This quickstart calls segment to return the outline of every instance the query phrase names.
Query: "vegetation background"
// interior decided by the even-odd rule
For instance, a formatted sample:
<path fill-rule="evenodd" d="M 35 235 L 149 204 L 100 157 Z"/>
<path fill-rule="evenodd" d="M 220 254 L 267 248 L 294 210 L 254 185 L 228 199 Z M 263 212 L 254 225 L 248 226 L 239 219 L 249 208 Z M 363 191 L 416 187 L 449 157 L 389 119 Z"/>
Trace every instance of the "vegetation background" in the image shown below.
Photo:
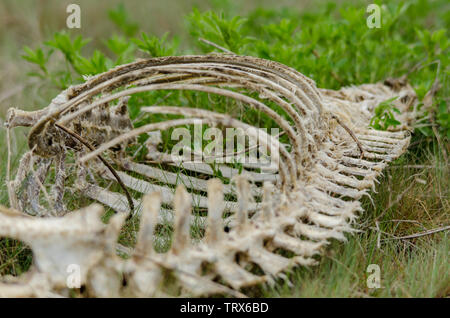
<path fill-rule="evenodd" d="M 333 242 L 318 267 L 298 268 L 289 278 L 291 284 L 280 282 L 274 287 L 260 286 L 249 292 L 252 296 L 275 297 L 446 297 L 450 295 L 448 231 L 408 238 L 402 237 L 449 225 L 449 156 L 450 122 L 448 103 L 449 91 L 449 40 L 450 12 L 447 0 L 377 1 L 291 1 L 287 0 L 267 1 L 160 1 L 115 1 L 1 0 L 0 5 L 0 125 L 8 108 L 36 109 L 45 107 L 60 90 L 71 84 L 83 81 L 82 75 L 99 73 L 111 67 L 140 57 L 209 52 L 216 49 L 198 41 L 199 36 L 212 41 L 236 53 L 272 59 L 291 66 L 315 80 L 319 87 L 338 89 L 343 86 L 378 81 L 407 74 L 421 102 L 421 116 L 413 132 L 412 142 L 408 152 L 386 169 L 372 196 L 373 203 L 367 198 L 363 203 L 366 212 L 359 219 L 361 232 L 348 237 L 348 243 Z M 19 275 L 27 270 L 32 261 L 30 250 L 20 242 L 4 238 L 0 242 L 0 275 Z M 68 30 L 66 26 L 66 6 L 75 2 L 81 6 L 81 29 Z M 381 5 L 381 29 L 369 29 L 366 25 L 367 5 L 373 2 Z M 366 284 L 368 264 L 378 264 L 381 268 L 381 289 L 369 289 Z M 14 164 L 27 147 L 25 142 L 27 129 L 15 129 L 14 134 Z M 5 178 L 6 156 L 0 157 L 0 204 L 8 205 Z M 394 115 L 386 102 L 378 115 L 379 129 L 396 123 L 386 121 L 386 113 Z M 130 103 L 131 116 L 138 116 L 140 99 Z M 0 150 L 6 154 L 5 130 L 0 128 Z M 434 83 L 440 83 L 436 94 L 431 94 Z M 143 96 L 151 101 L 159 96 Z"/>

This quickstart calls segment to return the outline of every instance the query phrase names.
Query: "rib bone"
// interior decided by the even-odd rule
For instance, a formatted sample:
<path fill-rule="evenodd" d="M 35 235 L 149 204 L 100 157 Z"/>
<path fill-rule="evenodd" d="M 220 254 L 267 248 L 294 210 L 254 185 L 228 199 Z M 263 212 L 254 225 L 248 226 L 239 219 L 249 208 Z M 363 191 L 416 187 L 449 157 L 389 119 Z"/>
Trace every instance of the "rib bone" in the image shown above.
<path fill-rule="evenodd" d="M 9 129 L 19 126 L 32 126 L 29 138 L 30 151 L 23 155 L 15 179 L 7 183 L 11 208 L 0 207 L 0 236 L 21 240 L 32 248 L 34 260 L 32 268 L 21 277 L 0 277 L 0 296 L 21 297 L 48 297 L 69 296 L 71 288 L 76 288 L 82 297 L 146 297 L 227 295 L 243 297 L 243 288 L 273 282 L 295 267 L 316 265 L 325 247 L 334 239 L 346 241 L 345 233 L 357 231 L 352 226 L 363 211 L 359 199 L 371 189 L 385 166 L 406 151 L 410 138 L 407 129 L 414 119 L 410 104 L 417 101 L 413 89 L 403 81 L 394 89 L 381 83 L 344 88 L 338 91 L 317 88 L 312 80 L 282 64 L 257 58 L 232 55 L 207 55 L 154 58 L 119 66 L 62 92 L 45 109 L 30 112 L 10 108 L 6 124 Z M 244 163 L 241 170 L 222 162 L 212 167 L 209 162 L 190 162 L 190 158 L 158 151 L 161 131 L 174 127 L 194 125 L 199 120 L 211 127 L 233 127 L 249 129 L 263 147 L 270 149 L 270 157 L 275 163 L 267 174 L 261 165 Z M 126 104 L 130 95 L 159 90 L 188 90 L 227 97 L 272 119 L 286 135 L 287 143 L 267 134 L 262 138 L 258 132 L 267 127 L 255 127 L 230 115 L 186 106 L 150 106 L 141 108 L 141 116 L 151 119 L 157 113 L 184 117 L 133 127 L 127 112 Z M 395 131 L 377 131 L 368 127 L 374 109 L 380 102 L 396 96 L 409 96 L 393 101 L 402 113 L 398 119 L 403 125 Z M 132 234 L 137 243 L 125 246 L 116 242 L 127 216 L 139 223 L 139 230 Z M 140 146 L 147 147 L 149 161 L 139 162 L 125 150 L 147 132 L 155 136 Z M 67 212 L 64 193 L 69 190 L 96 202 L 79 210 Z M 55 129 L 55 125 L 68 127 L 96 145 L 97 149 L 84 149 Z M 55 162 L 56 182 L 47 181 L 48 162 Z M 133 195 L 134 211 L 130 211 L 126 196 L 120 192 L 120 184 Z M 117 212 L 105 225 L 101 220 L 105 206 Z M 97 160 L 100 155 L 119 171 L 105 169 Z M 53 198 L 47 207 L 40 196 L 49 189 Z M 42 216 L 28 216 L 28 204 Z M 79 287 L 69 284 L 74 277 L 78 279 Z M 35 181 L 26 186 L 29 174 Z M 212 178 L 218 171 L 222 180 Z M 74 180 L 72 187 L 65 184 L 70 179 Z"/>

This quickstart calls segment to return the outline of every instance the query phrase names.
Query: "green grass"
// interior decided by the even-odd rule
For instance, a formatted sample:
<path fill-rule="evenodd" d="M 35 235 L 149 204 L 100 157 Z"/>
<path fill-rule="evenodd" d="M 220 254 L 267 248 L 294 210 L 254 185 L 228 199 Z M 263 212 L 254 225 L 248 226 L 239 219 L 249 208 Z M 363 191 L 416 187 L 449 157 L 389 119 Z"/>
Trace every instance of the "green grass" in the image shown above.
<path fill-rule="evenodd" d="M 262 295 L 269 297 L 441 297 L 448 296 L 449 290 L 449 279 L 447 259 L 449 251 L 449 246 L 447 236 L 443 235 L 430 241 L 415 242 L 414 246 L 404 242 L 383 242 L 381 249 L 376 248 L 377 235 L 374 231 L 350 239 L 348 243 L 332 244 L 328 252 L 317 267 L 303 268 L 295 271 L 288 276 L 294 286 L 290 287 L 287 283 L 281 282 L 274 287 L 263 291 Z M 369 264 L 376 264 L 380 266 L 380 289 L 368 289 L 366 281 L 368 277 L 367 268 Z"/>
<path fill-rule="evenodd" d="M 449 244 L 447 231 L 411 239 L 394 238 L 448 225 L 450 208 L 448 156 L 450 127 L 448 109 L 449 83 L 449 43 L 450 11 L 447 1 L 389 1 L 382 9 L 382 28 L 369 30 L 365 25 L 367 1 L 313 1 L 299 5 L 297 1 L 265 1 L 260 8 L 256 2 L 227 1 L 223 2 L 180 1 L 178 6 L 164 7 L 163 0 L 131 7 L 126 1 L 127 17 L 116 6 L 119 1 L 107 6 L 81 1 L 83 16 L 82 30 L 65 31 L 65 4 L 48 1 L 40 8 L 33 2 L 34 10 L 22 10 L 26 2 L 7 1 L 0 3 L 0 119 L 4 120 L 7 108 L 14 106 L 26 109 L 43 108 L 64 86 L 82 81 L 81 74 L 94 74 L 135 58 L 170 54 L 207 53 L 215 49 L 198 41 L 201 36 L 239 54 L 252 55 L 279 61 L 296 69 L 315 80 L 319 87 L 338 89 L 342 86 L 381 81 L 389 77 L 401 77 L 418 64 L 423 66 L 408 76 L 421 102 L 437 77 L 441 85 L 431 104 L 421 105 L 424 112 L 420 128 L 415 129 L 408 153 L 388 167 L 372 195 L 373 203 L 367 198 L 363 199 L 364 212 L 357 221 L 360 232 L 348 236 L 348 243 L 332 242 L 317 267 L 294 269 L 288 276 L 292 286 L 280 280 L 274 287 L 260 286 L 249 291 L 251 296 L 281 297 L 448 297 L 450 282 L 448 266 Z M 150 105 L 164 99 L 164 103 L 210 108 L 211 101 L 205 93 L 177 92 L 167 96 L 167 92 L 137 94 L 130 101 L 130 115 L 137 119 L 140 105 Z M 19 242 L 4 238 L 0 243 L 0 274 L 21 275 L 31 264 L 30 250 Z M 221 112 L 233 112 L 246 122 L 267 127 L 275 125 L 265 118 L 238 107 L 232 100 L 214 97 L 214 110 Z M 15 129 L 13 168 L 26 149 L 26 129 Z M 381 289 L 367 289 L 368 264 L 378 264 L 381 270 Z M 138 221 L 132 218 L 121 233 L 120 241 L 125 244 L 133 244 Z M 9 205 L 5 185 L 6 159 L 0 161 L 0 204 Z M 92 40 L 82 48 L 73 45 L 77 36 Z M 6 153 L 5 131 L 0 129 L 0 149 Z M 2 100 L 1 96 L 23 85 L 27 85 L 17 93 Z M 145 10 L 159 17 L 159 25 L 144 15 Z M 166 149 L 171 147 L 168 130 L 163 134 Z M 171 235 L 170 225 L 160 228 L 162 235 Z M 38 65 L 33 65 L 20 58 L 22 54 Z M 150 119 L 143 117 L 136 124 L 144 124 Z M 71 40 L 72 46 L 67 46 L 64 37 Z M 163 242 L 158 248 L 165 249 L 167 242 Z M 120 28 L 113 21 L 122 21 Z M 62 14 L 53 14 L 54 10 L 60 10 Z M 440 61 L 439 74 L 437 67 L 436 61 Z M 100 19 L 97 12 L 105 12 Z M 160 121 L 169 118 L 161 115 Z M 36 76 L 26 76 L 31 71 Z M 198 10 L 191 8 L 196 3 Z"/>
<path fill-rule="evenodd" d="M 399 240 L 394 238 L 421 232 L 425 230 L 448 224 L 449 200 L 448 192 L 449 182 L 449 173 L 443 174 L 443 165 L 425 169 L 406 168 L 414 159 L 410 153 L 404 156 L 402 163 L 398 165 L 394 163 L 391 168 L 386 169 L 385 174 L 372 197 L 376 207 L 368 200 L 364 200 L 365 211 L 358 221 L 361 232 L 351 236 L 347 243 L 333 242 L 318 267 L 296 269 L 291 277 L 294 284 L 292 288 L 282 283 L 274 288 L 265 291 L 264 296 L 279 297 L 442 297 L 449 296 L 450 276 L 448 268 L 449 242 L 448 233 L 444 232 L 407 240 Z M 369 273 L 366 272 L 368 264 L 380 265 L 381 289 L 368 289 L 366 283 Z M 425 180 L 427 184 L 422 184 L 420 180 Z M 379 230 L 375 227 L 378 221 Z M 379 238 L 380 246 L 376 246 Z M 418 178 L 419 182 L 413 181 Z"/>

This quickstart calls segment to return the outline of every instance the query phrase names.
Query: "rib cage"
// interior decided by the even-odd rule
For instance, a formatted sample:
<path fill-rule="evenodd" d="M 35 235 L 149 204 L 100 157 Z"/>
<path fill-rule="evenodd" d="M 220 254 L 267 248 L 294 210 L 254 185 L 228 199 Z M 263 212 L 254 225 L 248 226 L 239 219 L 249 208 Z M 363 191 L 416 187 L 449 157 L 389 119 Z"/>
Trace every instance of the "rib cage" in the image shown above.
<path fill-rule="evenodd" d="M 56 218 L 33 218 L 5 209 L 0 216 L 0 236 L 17 238 L 30 245 L 34 254 L 34 269 L 24 277 L 10 278 L 0 285 L 0 295 L 15 296 L 38 296 L 67 295 L 67 265 L 80 264 L 82 285 L 86 285 L 86 296 L 163 296 L 168 293 L 194 295 L 229 294 L 242 297 L 242 288 L 265 282 L 272 283 L 297 265 L 312 265 L 331 239 L 345 240 L 344 233 L 353 231 L 351 225 L 362 210 L 358 200 L 370 189 L 386 164 L 401 155 L 409 145 L 409 134 L 406 129 L 414 114 L 410 109 L 417 99 L 408 84 L 397 87 L 380 84 L 369 84 L 333 91 L 317 88 L 312 80 L 282 64 L 257 58 L 231 55 L 208 55 L 155 58 L 120 66 L 61 93 L 46 109 L 32 113 L 10 110 L 8 120 L 9 129 L 19 125 L 32 125 L 28 145 L 38 155 L 46 152 L 45 143 L 52 120 L 61 125 L 67 125 L 100 106 L 139 92 L 161 90 L 192 90 L 225 96 L 246 104 L 272 118 L 288 137 L 290 144 L 283 144 L 271 136 L 268 146 L 277 146 L 280 151 L 279 172 L 266 174 L 249 171 L 243 175 L 225 165 L 220 166 L 223 176 L 233 181 L 233 185 L 210 179 L 213 172 L 209 165 L 184 163 L 183 168 L 209 177 L 203 179 L 180 173 L 172 173 L 122 157 L 115 158 L 121 170 L 118 174 L 127 188 L 145 195 L 142 201 L 134 199 L 135 212 L 141 219 L 135 249 L 130 249 L 114 244 L 130 207 L 124 194 L 100 187 L 79 176 L 76 186 L 81 193 L 119 212 L 107 226 L 98 221 L 104 209 L 97 204 Z M 145 133 L 191 123 L 198 118 L 211 125 L 250 128 L 247 124 L 226 114 L 194 108 L 148 105 L 142 112 L 184 115 L 185 118 L 148 124 L 107 140 L 94 151 L 80 153 L 79 166 L 86 165 L 107 180 L 116 180 L 111 172 L 96 162 L 96 157 L 111 148 Z M 373 109 L 382 101 L 399 95 L 396 105 L 402 112 L 403 127 L 395 132 L 376 131 L 368 128 Z M 168 253 L 157 253 L 152 249 L 156 224 L 168 221 L 174 224 L 173 243 Z M 190 241 L 190 223 L 199 224 L 205 228 L 205 234 L 198 244 Z M 208 208 L 207 217 L 193 217 L 191 201 L 199 208 Z M 176 277 L 176 290 L 166 287 L 167 274 Z M 19 172 L 10 186 L 10 196 L 23 177 Z M 116 249 L 131 256 L 126 261 L 116 256 Z M 269 107 L 273 102 L 283 110 L 280 114 Z M 236 194 L 237 200 L 227 200 L 223 194 Z M 174 195 L 169 185 L 174 186 L 181 182 Z M 233 213 L 226 219 L 222 219 L 225 210 Z M 230 230 L 224 233 L 224 221 Z M 258 93 L 257 97 L 244 92 Z M 361 155 L 358 142 L 364 151 Z"/>

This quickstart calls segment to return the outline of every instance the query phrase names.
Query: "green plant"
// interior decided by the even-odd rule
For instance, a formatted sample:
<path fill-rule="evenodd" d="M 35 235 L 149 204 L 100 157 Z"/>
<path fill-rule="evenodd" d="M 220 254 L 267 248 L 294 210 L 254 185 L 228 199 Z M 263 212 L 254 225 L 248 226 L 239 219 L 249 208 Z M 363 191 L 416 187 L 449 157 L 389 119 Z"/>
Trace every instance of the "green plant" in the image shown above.
<path fill-rule="evenodd" d="M 135 43 L 140 50 L 144 52 L 149 54 L 150 57 L 155 57 L 175 55 L 177 43 L 175 39 L 170 43 L 167 41 L 168 33 L 166 33 L 160 38 L 153 36 L 149 37 L 146 33 L 142 32 L 141 35 L 141 39 L 134 39 L 136 38 L 131 39 L 133 43 Z"/>
<path fill-rule="evenodd" d="M 134 36 L 137 32 L 139 28 L 139 26 L 137 23 L 130 21 L 128 14 L 123 3 L 121 3 L 115 8 L 117 9 L 109 10 L 108 12 L 108 16 L 111 21 L 128 37 Z"/>
<path fill-rule="evenodd" d="M 204 52 L 218 49 L 197 40 L 202 37 L 238 54 L 251 55 L 279 61 L 299 70 L 316 81 L 319 87 L 337 88 L 344 85 L 372 82 L 406 74 L 409 68 L 418 63 L 426 64 L 439 60 L 443 71 L 439 75 L 439 80 L 445 84 L 448 77 L 449 41 L 446 35 L 445 18 L 435 20 L 436 30 L 430 30 L 424 18 L 432 9 L 426 1 L 416 0 L 407 3 L 400 1 L 382 5 L 383 26 L 379 29 L 369 29 L 365 24 L 365 8 L 345 3 L 339 6 L 329 3 L 306 13 L 285 9 L 257 9 L 244 18 L 230 15 L 226 12 L 218 13 L 210 11 L 202 12 L 195 8 L 187 17 L 188 28 L 194 45 Z M 99 47 L 90 56 L 83 53 L 84 47 L 91 41 L 80 36 L 72 37 L 66 32 L 55 33 L 53 38 L 34 50 L 24 46 L 24 59 L 38 66 L 38 70 L 28 74 L 48 80 L 60 89 L 83 81 L 83 76 L 97 74 L 117 65 L 130 62 L 142 55 L 153 57 L 177 54 L 183 54 L 187 50 L 178 50 L 178 37 L 169 39 L 168 32 L 161 37 L 142 32 L 139 37 L 135 37 L 139 25 L 132 20 L 122 4 L 115 9 L 108 11 L 109 18 L 119 29 L 122 35 L 114 34 L 103 41 L 109 52 Z M 444 91 L 438 91 L 432 108 L 426 110 L 416 131 L 418 136 L 432 137 L 431 125 L 438 125 L 437 131 L 445 138 L 450 134 L 448 127 L 448 112 L 444 96 L 448 90 L 445 86 Z M 410 79 L 421 101 L 430 89 L 435 74 L 428 67 L 410 75 Z M 382 129 L 398 125 L 394 115 L 397 110 L 382 102 L 372 121 L 373 128 Z M 67 67 L 53 70 L 49 65 L 55 51 L 62 53 Z M 135 98 L 131 103 L 130 112 L 135 115 L 140 107 Z M 379 62 L 389 56 L 390 63 Z M 431 123 L 430 114 L 435 114 L 435 121 Z M 179 102 L 183 94 L 176 94 Z M 157 92 L 148 96 L 159 96 Z M 408 22 L 414 20 L 414 25 Z"/>
<path fill-rule="evenodd" d="M 439 102 L 437 110 L 438 110 L 437 114 L 436 115 L 436 122 L 439 126 L 442 132 L 446 134 L 443 136 L 446 136 L 450 141 L 450 113 L 448 108 L 446 102 L 442 100 L 442 101 Z"/>
<path fill-rule="evenodd" d="M 400 113 L 398 109 L 393 106 L 392 102 L 396 100 L 397 96 L 382 102 L 376 107 L 374 111 L 374 115 L 370 122 L 370 126 L 378 130 L 387 130 L 391 126 L 395 127 L 401 124 L 400 122 L 395 119 L 393 112 Z"/>
<path fill-rule="evenodd" d="M 197 9 L 194 9 L 192 13 L 188 16 L 188 21 L 190 24 L 190 34 L 195 38 L 203 37 L 202 38 L 210 39 L 214 42 L 220 45 L 223 45 L 231 51 L 237 54 L 241 54 L 245 52 L 246 48 L 254 39 L 243 32 L 242 27 L 247 20 L 237 16 L 227 19 L 224 14 L 217 14 L 210 11 L 202 13 Z M 207 52 L 211 50 L 211 47 L 201 44 L 202 49 Z"/>

